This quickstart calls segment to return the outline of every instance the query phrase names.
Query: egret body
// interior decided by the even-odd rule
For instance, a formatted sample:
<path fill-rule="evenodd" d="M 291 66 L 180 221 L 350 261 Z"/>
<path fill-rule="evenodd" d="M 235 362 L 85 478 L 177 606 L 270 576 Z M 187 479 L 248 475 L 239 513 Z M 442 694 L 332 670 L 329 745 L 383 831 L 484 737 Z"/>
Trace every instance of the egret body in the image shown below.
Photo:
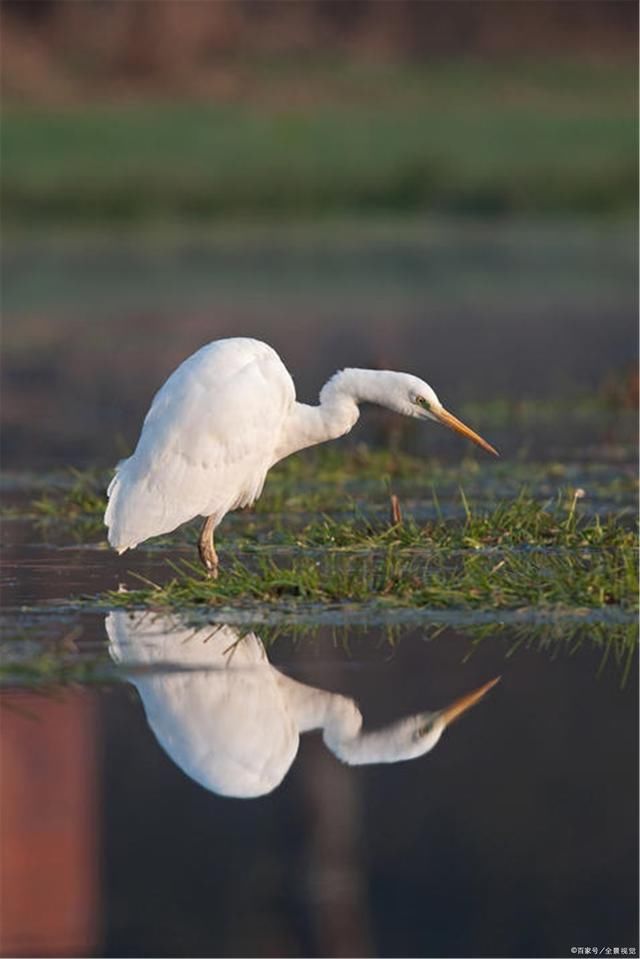
<path fill-rule="evenodd" d="M 406 416 L 443 423 L 497 456 L 494 448 L 444 408 L 432 388 L 418 377 L 400 372 L 345 368 L 333 375 L 321 390 L 319 406 L 297 403 L 293 380 L 276 352 L 265 343 L 249 338 L 231 338 L 214 341 L 187 358 L 169 377 L 153 399 L 133 455 L 119 464 L 109 488 L 105 519 L 110 544 L 121 554 L 153 536 L 165 534 L 197 516 L 205 517 L 199 541 L 199 553 L 207 572 L 215 577 L 219 564 L 214 545 L 214 530 L 228 512 L 252 504 L 260 496 L 269 468 L 290 454 L 349 433 L 359 418 L 359 403 L 371 402 Z"/>

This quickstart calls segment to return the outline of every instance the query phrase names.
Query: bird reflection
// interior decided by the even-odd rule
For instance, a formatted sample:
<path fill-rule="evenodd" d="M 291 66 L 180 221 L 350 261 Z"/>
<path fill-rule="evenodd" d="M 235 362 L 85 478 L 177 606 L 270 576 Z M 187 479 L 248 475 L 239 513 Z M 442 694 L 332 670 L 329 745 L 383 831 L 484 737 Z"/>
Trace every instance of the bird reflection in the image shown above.
<path fill-rule="evenodd" d="M 172 615 L 113 611 L 106 618 L 110 654 L 115 662 L 130 666 L 129 678 L 140 694 L 149 725 L 164 751 L 187 775 L 207 789 L 221 795 L 248 799 L 268 794 L 282 782 L 298 751 L 300 733 L 321 729 L 324 743 L 339 760 L 351 765 L 398 762 L 423 756 L 435 746 L 447 726 L 481 699 L 499 679 L 494 679 L 439 711 L 418 713 L 374 731 L 363 731 L 361 711 L 352 699 L 298 682 L 271 666 L 261 639 L 253 633 L 246 634 L 226 624 L 193 629 Z"/>

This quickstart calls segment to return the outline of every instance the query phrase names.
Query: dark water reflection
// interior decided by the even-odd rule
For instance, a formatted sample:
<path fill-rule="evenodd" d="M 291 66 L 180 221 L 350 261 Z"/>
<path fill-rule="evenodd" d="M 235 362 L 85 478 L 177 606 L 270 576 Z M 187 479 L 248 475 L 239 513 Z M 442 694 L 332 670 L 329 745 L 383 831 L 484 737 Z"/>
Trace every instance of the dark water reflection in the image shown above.
<path fill-rule="evenodd" d="M 151 730 L 172 760 L 190 777 L 212 792 L 237 798 L 252 798 L 268 794 L 282 782 L 297 754 L 301 733 L 320 729 L 325 744 L 338 759 L 350 765 L 392 763 L 421 757 L 436 745 L 447 727 L 482 698 L 497 679 L 455 701 L 439 712 L 420 712 L 372 732 L 362 730 L 362 716 L 354 700 L 294 680 L 272 666 L 260 637 L 226 625 L 209 625 L 196 629 L 173 615 L 118 611 L 108 614 L 106 624 L 112 659 L 132 667 L 131 680 L 139 692 Z"/>
<path fill-rule="evenodd" d="M 192 716 L 203 749 L 225 749 L 241 729 L 272 752 L 285 725 L 246 696 L 244 713 L 231 684 L 219 685 L 220 669 L 201 672 L 183 669 L 159 675 L 123 666 L 141 694 L 124 684 L 43 692 L 4 691 L 2 717 L 21 728 L 28 769 L 42 769 L 40 781 L 23 776 L 20 801 L 31 808 L 31 867 L 42 885 L 62 886 L 68 872 L 66 916 L 76 914 L 75 930 L 89 955 L 287 956 L 564 956 L 576 944 L 635 946 L 636 862 L 635 674 L 622 691 L 615 670 L 598 673 L 599 656 L 587 643 L 555 660 L 526 647 L 505 661 L 503 641 L 484 641 L 471 652 L 469 636 L 449 630 L 428 643 L 417 629 L 391 647 L 381 630 L 359 635 L 322 630 L 306 639 L 283 635 L 269 647 L 262 669 L 331 702 L 357 701 L 369 730 L 384 728 L 409 715 L 440 707 L 501 672 L 504 680 L 428 754 L 407 762 L 349 766 L 332 755 L 317 732 L 302 736 L 290 771 L 270 793 L 250 801 L 222 797 L 196 783 L 176 763 L 183 745 L 160 728 L 157 711 L 163 690 L 181 685 L 184 706 L 195 677 L 218 685 L 208 731 L 200 703 Z M 131 625 L 111 619 L 109 630 L 116 655 L 165 669 L 178 645 L 197 666 L 205 636 L 169 635 L 161 622 L 142 624 L 132 646 Z M 93 617 L 87 639 L 98 641 L 101 618 Z M 48 830 L 54 847 L 43 857 L 42 841 Z M 256 635 L 247 647 L 262 652 Z M 64 857 L 65 872 L 51 872 Z M 153 706 L 148 692 L 158 682 Z"/>

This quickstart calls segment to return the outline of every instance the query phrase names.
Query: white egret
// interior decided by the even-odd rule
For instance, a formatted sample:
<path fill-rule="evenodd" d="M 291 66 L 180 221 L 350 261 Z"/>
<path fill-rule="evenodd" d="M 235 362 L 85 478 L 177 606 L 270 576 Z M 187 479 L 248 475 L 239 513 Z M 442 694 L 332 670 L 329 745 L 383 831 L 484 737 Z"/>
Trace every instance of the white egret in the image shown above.
<path fill-rule="evenodd" d="M 359 418 L 359 403 L 372 402 L 409 417 L 441 422 L 497 456 L 494 448 L 444 408 L 432 388 L 418 377 L 406 373 L 348 368 L 336 373 L 322 388 L 318 407 L 297 403 L 293 380 L 276 352 L 266 344 L 246 337 L 215 340 L 192 355 L 173 372 L 152 400 L 134 454 L 119 464 L 108 490 L 109 502 L 104 516 L 110 543 L 120 554 L 148 539 L 169 532 L 197 516 L 205 517 L 198 543 L 201 560 L 210 576 L 217 575 L 218 559 L 214 546 L 214 530 L 228 512 L 251 504 L 260 496 L 269 468 L 290 454 L 348 433 Z"/>
<path fill-rule="evenodd" d="M 161 747 L 184 773 L 210 791 L 226 796 L 249 798 L 266 795 L 281 783 L 298 753 L 300 733 L 321 728 L 325 744 L 338 759 L 350 765 L 393 763 L 420 757 L 435 747 L 446 727 L 475 704 L 499 681 L 494 679 L 441 710 L 415 714 L 377 730 L 362 732 L 362 715 L 353 699 L 297 682 L 270 665 L 263 644 L 255 634 L 242 635 L 230 625 L 207 626 L 194 630 L 174 616 L 117 610 L 106 617 L 110 656 L 118 663 L 131 667 L 129 678 L 140 694 L 148 723 Z"/>

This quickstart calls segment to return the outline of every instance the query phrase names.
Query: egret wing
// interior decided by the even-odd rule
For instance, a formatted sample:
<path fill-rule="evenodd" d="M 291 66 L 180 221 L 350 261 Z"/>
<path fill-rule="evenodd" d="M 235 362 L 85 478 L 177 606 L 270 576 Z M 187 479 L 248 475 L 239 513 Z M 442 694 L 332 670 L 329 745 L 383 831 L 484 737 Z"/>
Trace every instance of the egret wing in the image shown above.
<path fill-rule="evenodd" d="M 182 364 L 159 390 L 147 415 L 134 455 L 121 463 L 109 488 L 109 504 L 105 516 L 110 543 L 121 552 L 148 538 L 168 532 L 197 515 L 215 515 L 220 519 L 229 510 L 251 503 L 259 496 L 286 418 L 296 398 L 292 380 L 276 353 L 264 344 L 249 340 L 222 340 L 203 348 Z"/>

